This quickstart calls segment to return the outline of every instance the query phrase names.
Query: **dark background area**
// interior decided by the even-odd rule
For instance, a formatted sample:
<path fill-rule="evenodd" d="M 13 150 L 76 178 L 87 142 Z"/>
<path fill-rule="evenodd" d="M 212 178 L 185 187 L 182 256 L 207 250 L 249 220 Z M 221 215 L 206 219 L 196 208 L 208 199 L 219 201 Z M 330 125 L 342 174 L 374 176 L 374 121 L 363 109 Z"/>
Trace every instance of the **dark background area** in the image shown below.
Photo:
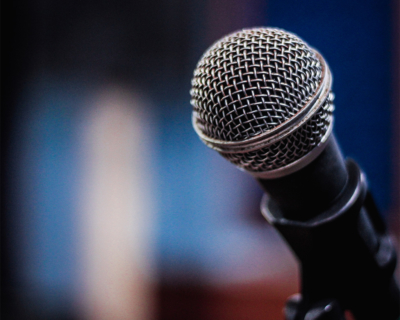
<path fill-rule="evenodd" d="M 325 2 L 316 0 L 298 1 L 225 0 L 213 1 L 70 1 L 37 0 L 9 3 L 4 6 L 5 18 L 2 44 L 1 177 L 1 299 L 3 319 L 75 319 L 80 317 L 74 306 L 74 291 L 66 283 L 75 277 L 75 269 L 68 264 L 74 256 L 74 205 L 70 205 L 79 163 L 74 157 L 73 130 L 83 117 L 85 92 L 112 82 L 133 88 L 148 100 L 154 141 L 152 148 L 156 211 L 154 243 L 155 249 L 155 319 L 236 319 L 233 315 L 252 311 L 254 320 L 260 314 L 266 319 L 268 312 L 262 305 L 280 304 L 293 287 L 283 289 L 265 280 L 256 280 L 244 290 L 236 286 L 226 291 L 234 276 L 228 279 L 223 286 L 212 278 L 224 273 L 226 262 L 213 247 L 234 251 L 236 245 L 227 238 L 221 240 L 217 235 L 226 218 L 216 219 L 212 215 L 215 209 L 218 217 L 229 217 L 231 208 L 237 205 L 242 213 L 231 217 L 236 226 L 221 233 L 242 235 L 241 224 L 246 225 L 245 238 L 252 227 L 259 235 L 269 228 L 259 216 L 258 207 L 261 192 L 257 185 L 203 146 L 191 128 L 189 94 L 192 73 L 201 54 L 217 39 L 240 28 L 259 26 L 279 27 L 297 34 L 324 56 L 333 72 L 336 111 L 334 130 L 344 154 L 355 159 L 367 174 L 370 186 L 382 213 L 395 233 L 399 210 L 399 143 L 398 138 L 399 112 L 398 93 L 397 7 L 394 1 L 362 0 Z M 40 215 L 40 200 L 29 202 L 37 194 L 42 194 L 43 199 L 51 198 L 54 214 L 49 214 L 45 224 L 36 224 L 35 215 Z M 50 170 L 42 175 L 48 177 L 27 191 L 23 181 L 32 178 L 30 165 L 35 163 Z M 54 272 L 53 293 L 47 293 L 48 287 L 33 290 L 32 279 L 50 271 Z M 24 272 L 30 268 L 28 255 L 46 265 L 32 276 L 26 276 Z M 46 236 L 39 245 L 31 234 L 39 233 L 60 235 L 48 250 Z M 232 187 L 215 193 L 214 198 L 208 194 L 227 184 L 243 184 L 247 191 L 231 201 L 241 189 Z M 59 101 L 42 108 L 42 100 L 34 98 L 43 95 Z M 29 131 L 38 114 L 45 125 L 34 131 Z M 31 252 L 36 246 L 47 248 L 46 255 Z M 58 152 L 38 154 L 35 150 L 47 150 L 48 145 Z M 242 313 L 228 307 L 239 303 Z M 64 181 L 61 187 L 54 187 L 51 181 Z M 40 136 L 26 137 L 29 132 L 42 132 Z M 45 300 L 51 295 L 55 302 L 50 306 Z M 206 241 L 207 235 L 216 233 L 212 241 Z M 267 247 L 268 236 L 261 235 Z"/>

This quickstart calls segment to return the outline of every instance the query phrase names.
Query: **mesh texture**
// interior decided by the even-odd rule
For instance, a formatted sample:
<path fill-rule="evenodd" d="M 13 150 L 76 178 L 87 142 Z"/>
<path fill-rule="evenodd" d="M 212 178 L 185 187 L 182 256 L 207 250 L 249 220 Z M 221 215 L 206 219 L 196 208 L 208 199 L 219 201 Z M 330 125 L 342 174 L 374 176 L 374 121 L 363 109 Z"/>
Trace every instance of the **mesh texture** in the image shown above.
<path fill-rule="evenodd" d="M 267 147 L 259 149 L 255 151 L 243 153 L 222 153 L 220 154 L 234 164 L 250 172 L 265 172 L 281 168 L 303 157 L 316 147 L 326 133 L 333 119 L 332 114 L 334 110 L 333 99 L 333 94 L 329 94 L 327 99 L 315 114 L 301 127 L 285 138 Z"/>
<path fill-rule="evenodd" d="M 208 49 L 199 62 L 195 70 L 192 82 L 191 103 L 194 109 L 197 127 L 208 137 L 225 141 L 243 141 L 264 132 L 270 130 L 294 116 L 306 104 L 321 82 L 322 66 L 315 53 L 298 37 L 285 31 L 277 29 L 258 28 L 241 31 L 227 36 L 216 43 Z"/>

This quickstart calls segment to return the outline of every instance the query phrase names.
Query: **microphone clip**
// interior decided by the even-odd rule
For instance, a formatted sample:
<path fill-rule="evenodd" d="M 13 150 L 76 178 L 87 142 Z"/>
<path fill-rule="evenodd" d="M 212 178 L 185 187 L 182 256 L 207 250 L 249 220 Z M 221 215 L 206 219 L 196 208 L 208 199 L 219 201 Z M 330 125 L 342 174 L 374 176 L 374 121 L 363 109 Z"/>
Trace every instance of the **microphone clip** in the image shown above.
<path fill-rule="evenodd" d="M 284 217 L 278 205 L 265 193 L 261 205 L 261 211 L 270 224 L 274 226 L 287 242 L 300 262 L 301 272 L 301 294 L 293 296 L 288 300 L 285 309 L 286 320 L 300 320 L 345 319 L 344 313 L 347 309 L 358 319 L 377 319 L 394 320 L 399 318 L 400 293 L 393 275 L 396 264 L 396 251 L 388 235 L 383 221 L 368 189 L 366 178 L 355 161 L 350 159 L 346 161 L 348 180 L 343 190 L 327 210 L 305 221 L 298 221 Z"/>

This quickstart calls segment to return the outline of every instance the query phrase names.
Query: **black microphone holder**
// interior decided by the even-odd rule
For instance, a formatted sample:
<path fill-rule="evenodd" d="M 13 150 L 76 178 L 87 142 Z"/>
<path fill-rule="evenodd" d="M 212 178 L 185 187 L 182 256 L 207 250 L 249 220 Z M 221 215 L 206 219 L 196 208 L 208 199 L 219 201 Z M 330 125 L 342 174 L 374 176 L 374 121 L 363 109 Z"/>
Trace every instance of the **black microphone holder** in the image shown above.
<path fill-rule="evenodd" d="M 400 293 L 394 277 L 396 262 L 396 252 L 387 232 L 386 228 L 368 188 L 365 176 L 356 163 L 352 160 L 346 160 L 348 177 L 345 187 L 329 208 L 306 220 L 299 221 L 285 216 L 276 202 L 266 194 L 261 203 L 262 212 L 271 225 L 275 227 L 288 243 L 300 262 L 301 274 L 301 293 L 288 298 L 285 308 L 286 320 L 345 320 L 345 311 L 350 311 L 356 320 L 397 320 L 400 315 Z"/>

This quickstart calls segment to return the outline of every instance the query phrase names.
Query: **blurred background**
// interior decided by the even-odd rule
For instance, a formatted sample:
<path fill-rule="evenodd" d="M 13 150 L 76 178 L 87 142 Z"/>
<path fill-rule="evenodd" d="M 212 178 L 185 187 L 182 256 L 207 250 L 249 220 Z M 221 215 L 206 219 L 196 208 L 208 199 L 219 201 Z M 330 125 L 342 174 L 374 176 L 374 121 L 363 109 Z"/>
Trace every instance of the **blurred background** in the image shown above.
<path fill-rule="evenodd" d="M 282 309 L 288 296 L 298 291 L 298 269 L 294 258 L 279 236 L 261 217 L 259 206 L 262 193 L 255 181 L 202 144 L 191 127 L 190 82 L 196 64 L 203 52 L 215 41 L 226 34 L 245 27 L 272 26 L 294 32 L 323 54 L 333 71 L 336 112 L 335 132 L 345 155 L 356 159 L 368 176 L 371 189 L 394 237 L 399 235 L 400 162 L 399 29 L 400 7 L 398 1 L 364 0 L 342 0 L 326 2 L 317 0 L 218 0 L 92 1 L 23 0 L 6 5 L 2 52 L 1 169 L 1 310 L 3 319 L 175 319 L 264 319 L 283 319 Z"/>

